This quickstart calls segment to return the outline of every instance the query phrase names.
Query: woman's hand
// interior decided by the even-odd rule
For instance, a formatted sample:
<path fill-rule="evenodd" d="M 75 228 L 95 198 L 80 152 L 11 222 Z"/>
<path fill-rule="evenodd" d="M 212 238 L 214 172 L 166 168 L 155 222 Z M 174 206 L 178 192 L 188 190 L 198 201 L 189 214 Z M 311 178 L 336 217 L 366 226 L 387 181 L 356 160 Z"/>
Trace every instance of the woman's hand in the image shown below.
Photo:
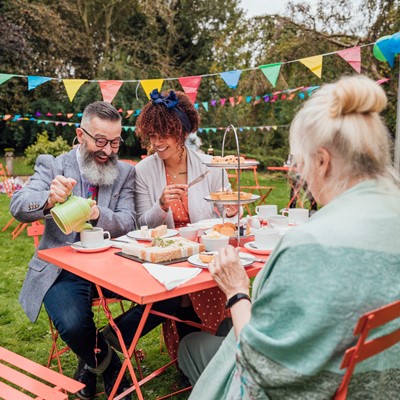
<path fill-rule="evenodd" d="M 242 293 L 249 294 L 250 281 L 240 260 L 239 255 L 240 249 L 236 249 L 232 246 L 228 246 L 219 250 L 213 262 L 209 263 L 209 271 L 220 288 L 225 294 L 228 299 L 238 293 Z"/>
<path fill-rule="evenodd" d="M 52 181 L 50 185 L 50 191 L 46 209 L 53 207 L 57 203 L 62 203 L 66 201 L 71 194 L 76 184 L 76 180 L 59 175 L 57 175 Z"/>
<path fill-rule="evenodd" d="M 164 189 L 162 194 L 160 198 L 160 204 L 161 208 L 165 211 L 168 211 L 169 206 L 170 208 L 171 203 L 177 200 L 182 199 L 186 196 L 187 188 L 187 184 L 175 184 L 173 185 L 167 185 Z"/>

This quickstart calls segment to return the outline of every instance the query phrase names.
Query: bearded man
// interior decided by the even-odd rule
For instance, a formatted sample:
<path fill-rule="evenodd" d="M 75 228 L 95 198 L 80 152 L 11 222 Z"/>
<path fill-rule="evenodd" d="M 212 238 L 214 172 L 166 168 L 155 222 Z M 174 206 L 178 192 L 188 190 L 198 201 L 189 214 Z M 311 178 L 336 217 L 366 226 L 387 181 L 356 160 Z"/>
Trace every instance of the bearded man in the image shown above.
<path fill-rule="evenodd" d="M 28 223 L 45 218 L 45 230 L 38 248 L 43 249 L 65 246 L 66 242 L 75 242 L 80 240 L 79 233 L 63 234 L 51 217 L 50 210 L 57 203 L 64 203 L 71 194 L 83 197 L 92 197 L 96 202 L 91 208 L 90 221 L 93 226 L 99 226 L 110 232 L 112 237 L 120 236 L 136 228 L 134 200 L 134 167 L 127 163 L 118 161 L 118 150 L 123 140 L 121 136 L 121 117 L 116 109 L 110 103 L 99 101 L 87 106 L 84 110 L 80 126 L 76 130 L 78 145 L 69 152 L 56 157 L 41 154 L 37 159 L 34 174 L 26 187 L 14 193 L 10 206 L 10 211 L 17 220 Z M 35 253 L 29 264 L 29 268 L 19 298 L 20 304 L 32 322 L 36 321 L 43 303 L 61 337 L 79 358 L 78 367 L 74 377 L 87 385 L 77 395 L 82 399 L 92 399 L 96 393 L 96 374 L 102 374 L 106 396 L 110 394 L 121 367 L 120 359 L 96 328 L 91 307 L 91 299 L 96 296 L 95 285 L 69 272 L 38 258 Z M 129 383 L 125 377 L 119 387 L 117 394 L 128 388 Z M 105 294 L 111 297 L 119 297 L 105 289 Z M 132 399 L 129 394 L 123 399 Z"/>

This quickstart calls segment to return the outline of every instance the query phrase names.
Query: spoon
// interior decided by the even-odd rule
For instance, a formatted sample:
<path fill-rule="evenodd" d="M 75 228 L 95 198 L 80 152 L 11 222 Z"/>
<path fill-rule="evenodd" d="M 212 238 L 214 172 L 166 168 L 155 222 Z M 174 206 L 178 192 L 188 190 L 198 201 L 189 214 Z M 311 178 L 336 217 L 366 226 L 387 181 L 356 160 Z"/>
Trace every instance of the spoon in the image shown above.
<path fill-rule="evenodd" d="M 68 242 L 64 242 L 69 245 L 73 245 L 77 247 L 84 248 L 88 248 L 88 247 L 81 244 L 70 242 L 66 241 Z"/>

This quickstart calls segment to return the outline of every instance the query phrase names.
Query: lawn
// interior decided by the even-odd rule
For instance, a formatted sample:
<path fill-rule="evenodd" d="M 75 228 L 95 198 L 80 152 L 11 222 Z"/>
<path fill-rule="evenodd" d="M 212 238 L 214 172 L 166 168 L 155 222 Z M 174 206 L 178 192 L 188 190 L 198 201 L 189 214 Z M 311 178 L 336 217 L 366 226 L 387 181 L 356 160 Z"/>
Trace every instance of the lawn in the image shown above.
<path fill-rule="evenodd" d="M 11 240 L 11 231 L 18 224 L 15 220 L 12 225 L 4 232 L 0 232 L 2 247 L 0 258 L 1 271 L 0 290 L 1 299 L 0 310 L 0 345 L 42 364 L 46 364 L 50 349 L 51 341 L 47 314 L 42 310 L 36 323 L 31 323 L 22 310 L 18 303 L 18 295 L 26 273 L 28 263 L 34 252 L 33 239 L 27 236 L 26 231 L 14 240 Z M 160 329 L 157 328 L 142 339 L 139 347 L 144 350 L 145 356 L 142 365 L 145 375 L 169 359 L 165 351 L 160 352 Z M 289 199 L 289 188 L 285 176 L 280 174 L 260 174 L 260 184 L 275 187 L 268 199 L 268 203 L 278 205 L 278 209 L 284 208 Z M 166 394 L 177 388 L 177 375 L 175 367 L 170 367 L 166 373 L 144 385 L 142 389 L 146 399 L 153 399 Z M 12 218 L 8 210 L 9 204 L 9 198 L 4 194 L 0 194 L 0 223 L 1 229 Z M 62 356 L 64 373 L 68 376 L 72 376 L 77 363 L 76 358 L 71 351 Z M 247 171 L 242 174 L 242 185 L 251 184 L 252 173 Z M 99 326 L 104 325 L 105 319 L 101 310 L 95 310 L 96 319 L 99 318 Z M 174 397 L 176 399 L 188 399 L 188 393 Z M 101 380 L 99 379 L 98 389 L 102 390 Z M 118 306 L 114 305 L 113 311 L 118 312 Z M 102 400 L 106 396 L 101 396 L 97 398 Z M 125 304 L 129 306 L 129 301 Z"/>

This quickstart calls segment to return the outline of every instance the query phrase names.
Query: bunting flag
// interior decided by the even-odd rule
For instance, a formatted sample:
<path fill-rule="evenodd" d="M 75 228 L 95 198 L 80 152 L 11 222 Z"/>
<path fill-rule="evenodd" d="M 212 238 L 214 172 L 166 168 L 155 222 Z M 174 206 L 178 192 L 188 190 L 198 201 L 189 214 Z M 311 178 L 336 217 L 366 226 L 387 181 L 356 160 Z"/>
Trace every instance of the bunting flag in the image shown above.
<path fill-rule="evenodd" d="M 177 79 L 180 83 L 184 91 L 189 97 L 193 104 L 194 103 L 195 103 L 199 86 L 201 82 L 202 77 L 200 76 L 193 76 L 189 77 L 181 77 Z"/>
<path fill-rule="evenodd" d="M 28 76 L 28 90 L 30 90 L 34 89 L 38 86 L 50 80 L 52 80 L 52 78 L 45 77 L 39 76 Z"/>
<path fill-rule="evenodd" d="M 338 55 L 351 65 L 351 67 L 359 73 L 361 73 L 361 48 L 358 46 L 351 48 L 342 50 L 337 52 Z"/>
<path fill-rule="evenodd" d="M 208 102 L 202 102 L 202 104 L 205 110 L 208 112 Z"/>
<path fill-rule="evenodd" d="M 238 84 L 239 79 L 242 71 L 240 70 L 233 70 L 231 71 L 223 72 L 219 74 L 220 76 L 231 89 L 236 89 Z"/>
<path fill-rule="evenodd" d="M 274 87 L 275 87 L 277 80 L 278 79 L 282 63 L 275 63 L 273 64 L 263 65 L 259 67 L 265 76 Z"/>
<path fill-rule="evenodd" d="M 321 79 L 322 71 L 323 55 L 318 55 L 316 56 L 300 59 L 299 61 L 308 68 L 317 76 Z"/>
<path fill-rule="evenodd" d="M 395 54 L 393 53 L 391 48 L 392 46 L 389 40 L 382 40 L 376 42 L 376 45 L 379 49 L 391 67 L 392 69 L 394 65 L 394 62 Z"/>
<path fill-rule="evenodd" d="M 230 96 L 229 101 L 232 107 L 236 106 L 235 105 L 235 98 L 233 97 L 231 97 Z"/>
<path fill-rule="evenodd" d="M 87 80 L 85 79 L 64 79 L 62 80 L 66 89 L 66 90 L 71 103 L 79 89 Z"/>
<path fill-rule="evenodd" d="M 11 78 L 15 76 L 16 75 L 10 74 L 5 74 L 1 73 L 0 76 L 0 84 L 4 83 L 5 82 Z"/>
<path fill-rule="evenodd" d="M 163 86 L 164 79 L 150 79 L 146 80 L 141 80 L 140 82 L 145 93 L 148 99 L 150 99 L 150 94 L 154 89 L 158 89 L 159 92 L 161 92 L 162 84 Z"/>
<path fill-rule="evenodd" d="M 105 81 L 99 81 L 99 84 L 101 92 L 103 97 L 103 101 L 110 103 L 111 103 L 118 92 L 123 83 L 123 81 L 113 80 L 109 80 Z"/>

